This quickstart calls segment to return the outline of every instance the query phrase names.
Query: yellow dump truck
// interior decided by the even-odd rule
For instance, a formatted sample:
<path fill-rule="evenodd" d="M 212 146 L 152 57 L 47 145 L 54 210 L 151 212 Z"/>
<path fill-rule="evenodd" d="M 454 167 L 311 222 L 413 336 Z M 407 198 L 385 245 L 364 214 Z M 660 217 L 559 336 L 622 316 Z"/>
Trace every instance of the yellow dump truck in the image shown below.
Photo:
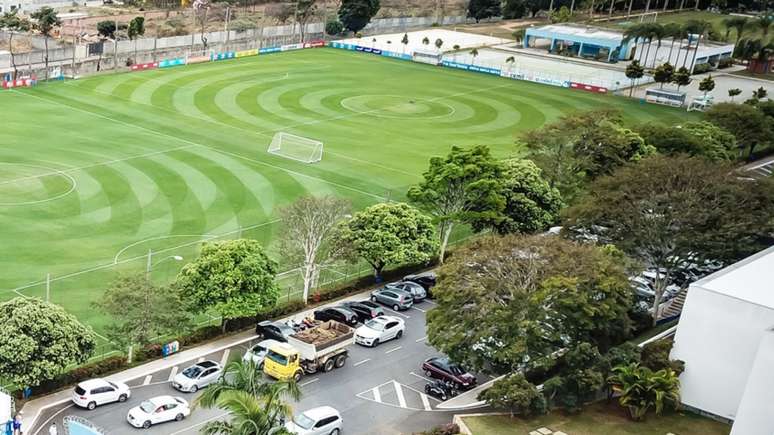
<path fill-rule="evenodd" d="M 298 382 L 304 374 L 311 374 L 320 371 L 326 372 L 343 366 L 348 356 L 347 347 L 354 342 L 354 329 L 332 320 L 320 324 L 312 328 L 299 332 L 288 337 L 288 343 L 276 343 L 270 347 L 264 361 L 264 373 L 276 379 L 282 380 L 293 379 Z"/>

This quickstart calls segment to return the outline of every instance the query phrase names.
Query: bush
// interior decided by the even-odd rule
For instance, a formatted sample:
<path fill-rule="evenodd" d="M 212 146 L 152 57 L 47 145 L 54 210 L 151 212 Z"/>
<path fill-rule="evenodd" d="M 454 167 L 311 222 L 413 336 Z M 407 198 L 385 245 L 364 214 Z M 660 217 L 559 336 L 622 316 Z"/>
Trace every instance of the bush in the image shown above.
<path fill-rule="evenodd" d="M 693 74 L 699 74 L 707 72 L 711 70 L 712 66 L 708 63 L 702 63 L 694 66 L 694 70 Z"/>
<path fill-rule="evenodd" d="M 337 20 L 333 20 L 327 22 L 325 26 L 325 33 L 332 36 L 341 34 L 344 30 L 343 24 Z"/>
<path fill-rule="evenodd" d="M 667 368 L 671 369 L 679 376 L 684 370 L 685 362 L 678 360 L 672 360 L 668 358 L 674 343 L 671 339 L 663 339 L 647 344 L 642 348 L 641 359 L 641 365 L 655 372 Z"/>
<path fill-rule="evenodd" d="M 427 431 L 425 431 L 418 433 L 413 434 L 415 435 L 452 435 L 459 434 L 460 432 L 459 426 L 453 423 L 437 426 Z"/>
<path fill-rule="evenodd" d="M 492 387 L 486 390 L 479 395 L 478 399 L 486 401 L 487 404 L 495 408 L 505 409 L 509 411 L 511 415 L 518 414 L 528 416 L 547 413 L 547 404 L 546 399 L 542 393 L 520 373 L 516 373 L 507 376 L 494 383 Z"/>
<path fill-rule="evenodd" d="M 41 385 L 32 388 L 32 395 L 43 395 L 83 381 L 89 379 L 102 376 L 119 371 L 127 367 L 126 359 L 122 356 L 112 356 L 93 363 L 87 364 L 64 373 L 54 379 L 41 383 Z M 17 395 L 21 394 L 20 390 Z"/>
<path fill-rule="evenodd" d="M 729 57 L 725 57 L 727 58 L 723 58 L 719 59 L 717 67 L 719 69 L 727 68 L 732 66 L 734 62 L 733 63 L 733 58 Z"/>

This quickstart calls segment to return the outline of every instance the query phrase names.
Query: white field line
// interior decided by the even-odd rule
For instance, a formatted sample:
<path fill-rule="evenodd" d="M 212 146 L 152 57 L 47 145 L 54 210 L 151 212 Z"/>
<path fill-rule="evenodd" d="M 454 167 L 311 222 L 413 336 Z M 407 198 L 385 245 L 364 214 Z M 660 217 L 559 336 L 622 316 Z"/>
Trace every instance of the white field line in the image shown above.
<path fill-rule="evenodd" d="M 404 383 L 403 387 L 415 392 L 419 394 L 435 401 L 441 403 L 442 401 L 432 396 L 428 396 L 423 392 L 411 387 L 412 386 L 406 385 Z"/>
<path fill-rule="evenodd" d="M 407 406 L 405 398 L 403 392 L 402 387 L 403 386 L 396 381 L 393 381 L 393 383 L 397 398 L 399 406 L 402 408 L 406 408 Z"/>
<path fill-rule="evenodd" d="M 125 246 L 125 247 L 118 251 L 118 252 L 114 257 L 114 264 L 117 264 L 120 257 L 125 251 L 135 246 L 151 241 L 171 238 L 192 237 L 197 237 L 202 241 L 208 240 L 212 238 L 217 238 L 217 236 L 212 234 L 190 234 L 180 235 L 175 234 L 171 235 L 167 235 L 148 238 L 137 241 Z"/>
<path fill-rule="evenodd" d="M 356 396 L 360 397 L 368 393 L 372 393 L 374 389 L 378 389 L 377 390 L 383 386 L 389 385 L 394 381 L 392 380 L 385 382 L 374 387 L 356 394 Z"/>
<path fill-rule="evenodd" d="M 317 181 L 326 184 L 355 192 L 381 200 L 385 200 L 387 198 L 346 185 L 337 183 L 289 169 L 266 162 L 250 158 L 237 153 L 230 152 L 176 136 L 158 131 L 152 129 L 87 110 L 36 95 L 25 93 L 27 96 L 56 105 L 91 115 L 133 128 L 149 132 L 159 136 L 194 145 L 205 149 L 248 161 L 257 164 L 265 166 L 297 176 Z M 20 92 L 16 90 L 11 89 L 12 92 Z"/>
<path fill-rule="evenodd" d="M 415 306 L 411 306 L 413 307 L 411 308 L 419 311 L 423 313 L 426 313 L 427 311 L 423 309 L 419 308 Z"/>

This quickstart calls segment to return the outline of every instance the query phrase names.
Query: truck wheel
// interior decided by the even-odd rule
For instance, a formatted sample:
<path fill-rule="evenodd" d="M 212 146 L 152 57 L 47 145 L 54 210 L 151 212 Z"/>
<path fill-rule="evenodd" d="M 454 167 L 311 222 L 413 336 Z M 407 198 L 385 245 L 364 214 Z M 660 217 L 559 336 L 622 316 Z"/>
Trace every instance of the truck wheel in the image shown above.
<path fill-rule="evenodd" d="M 339 355 L 335 360 L 335 366 L 336 368 L 340 368 L 344 366 L 345 364 L 346 359 L 346 355 Z"/>
<path fill-rule="evenodd" d="M 300 381 L 302 377 L 302 373 L 300 370 L 293 375 L 293 378 L 296 383 Z"/>
<path fill-rule="evenodd" d="M 334 367 L 334 360 L 335 359 L 331 358 L 327 360 L 326 360 L 323 366 L 323 370 L 324 372 L 328 372 L 332 370 Z"/>

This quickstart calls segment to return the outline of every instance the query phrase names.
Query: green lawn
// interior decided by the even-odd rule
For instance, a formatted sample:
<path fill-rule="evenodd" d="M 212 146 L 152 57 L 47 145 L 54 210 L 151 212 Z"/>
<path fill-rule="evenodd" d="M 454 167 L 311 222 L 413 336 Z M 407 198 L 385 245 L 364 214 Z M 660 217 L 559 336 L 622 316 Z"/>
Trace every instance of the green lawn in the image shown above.
<path fill-rule="evenodd" d="M 683 110 L 643 104 L 635 101 L 331 49 L 317 49 L 136 73 L 115 74 L 41 85 L 31 89 L 0 92 L 3 126 L 0 130 L 0 241 L 0 301 L 19 295 L 44 297 L 46 274 L 51 274 L 51 299 L 102 332 L 107 319 L 90 306 L 117 272 L 144 270 L 147 251 L 154 250 L 154 280 L 172 280 L 182 263 L 162 260 L 174 254 L 193 259 L 203 239 L 252 237 L 269 246 L 278 228 L 277 208 L 305 194 L 330 194 L 349 198 L 357 209 L 389 199 L 403 199 L 407 187 L 419 181 L 430 157 L 447 153 L 452 145 L 488 144 L 500 158 L 515 153 L 514 136 L 570 112 L 598 107 L 619 107 L 631 122 L 675 122 L 689 115 Z M 280 130 L 321 140 L 326 145 L 322 162 L 306 165 L 266 153 L 273 134 Z"/>
<path fill-rule="evenodd" d="M 649 415 L 645 422 L 634 422 L 628 419 L 623 409 L 614 404 L 608 405 L 604 402 L 588 406 L 582 413 L 575 415 L 567 415 L 557 412 L 527 420 L 505 416 L 468 417 L 463 420 L 474 435 L 526 435 L 539 428 L 545 427 L 554 431 L 562 431 L 569 435 L 599 435 L 604 434 L 627 435 L 664 435 L 668 433 L 679 435 L 729 435 L 730 426 L 704 417 L 689 413 L 669 413 L 662 416 Z"/>

